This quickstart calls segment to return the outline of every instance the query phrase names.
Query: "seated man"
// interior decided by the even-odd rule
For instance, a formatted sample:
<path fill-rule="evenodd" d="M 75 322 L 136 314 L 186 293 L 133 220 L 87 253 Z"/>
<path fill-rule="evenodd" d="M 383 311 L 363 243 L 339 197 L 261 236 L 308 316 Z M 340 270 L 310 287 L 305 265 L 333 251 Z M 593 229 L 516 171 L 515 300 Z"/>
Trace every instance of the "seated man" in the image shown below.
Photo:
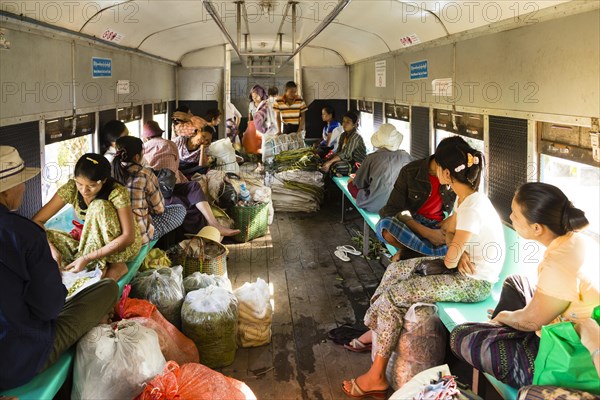
<path fill-rule="evenodd" d="M 65 303 L 67 291 L 62 281 L 58 265 L 52 257 L 46 234 L 42 228 L 30 220 L 15 213 L 22 203 L 25 190 L 25 182 L 38 174 L 40 169 L 26 168 L 16 149 L 9 146 L 0 146 L 0 364 L 0 390 L 11 389 L 27 383 L 39 373 L 53 364 L 66 351 L 113 309 L 118 297 L 118 285 L 113 279 L 105 279 L 83 290 Z"/>
<path fill-rule="evenodd" d="M 441 185 L 437 177 L 437 165 L 433 155 L 428 158 L 411 162 L 402 168 L 387 203 L 379 212 L 381 218 L 376 227 L 379 239 L 384 241 L 398 249 L 397 253 L 392 257 L 392 261 L 400 260 L 403 250 L 408 248 L 418 253 L 428 256 L 444 256 L 447 251 L 444 233 L 439 227 L 444 218 L 444 212 L 449 214 L 453 208 L 456 195 L 445 185 Z"/>

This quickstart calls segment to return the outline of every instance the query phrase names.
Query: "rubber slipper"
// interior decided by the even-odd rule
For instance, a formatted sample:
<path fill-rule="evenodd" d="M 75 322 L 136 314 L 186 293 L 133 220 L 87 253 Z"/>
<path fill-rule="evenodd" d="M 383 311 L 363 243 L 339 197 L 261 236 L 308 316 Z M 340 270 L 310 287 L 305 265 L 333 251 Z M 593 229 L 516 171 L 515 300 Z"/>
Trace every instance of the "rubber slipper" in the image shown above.
<path fill-rule="evenodd" d="M 334 255 L 344 262 L 349 262 L 350 260 L 350 259 L 347 255 L 347 253 L 343 250 L 342 250 L 339 249 L 334 251 Z"/>
<path fill-rule="evenodd" d="M 337 250 L 341 250 L 344 251 L 349 254 L 356 255 L 361 255 L 362 253 L 350 245 L 342 245 L 344 246 L 340 246 L 336 247 Z"/>
<path fill-rule="evenodd" d="M 371 351 L 372 347 L 372 344 L 365 344 L 361 342 L 360 342 L 357 338 L 352 340 L 349 344 L 345 345 L 344 344 L 344 348 L 348 350 L 353 352 L 360 353 L 364 352 Z"/>
<path fill-rule="evenodd" d="M 355 398 L 362 399 L 367 398 L 384 399 L 386 398 L 387 390 L 383 390 L 363 391 L 358 385 L 354 378 L 350 381 L 352 385 L 350 391 L 347 391 L 344 385 L 342 383 L 342 391 L 348 396 Z"/>

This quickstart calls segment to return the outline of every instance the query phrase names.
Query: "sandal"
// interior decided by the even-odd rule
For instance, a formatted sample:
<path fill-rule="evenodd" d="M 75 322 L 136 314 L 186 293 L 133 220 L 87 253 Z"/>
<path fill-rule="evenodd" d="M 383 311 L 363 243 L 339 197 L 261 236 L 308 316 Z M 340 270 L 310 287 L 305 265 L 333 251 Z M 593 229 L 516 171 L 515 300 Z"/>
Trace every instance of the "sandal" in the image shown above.
<path fill-rule="evenodd" d="M 346 251 L 339 249 L 334 251 L 334 255 L 344 262 L 349 262 L 350 260 L 350 259 L 347 255 Z"/>
<path fill-rule="evenodd" d="M 344 345 L 344 347 L 348 350 L 353 352 L 360 353 L 364 352 L 371 351 L 372 347 L 372 343 L 365 344 L 358 340 L 358 338 L 354 338 L 349 344 Z"/>
<path fill-rule="evenodd" d="M 387 392 L 387 390 L 375 390 L 366 392 L 361 389 L 356 382 L 354 378 L 351 381 L 352 385 L 351 390 L 347 391 L 344 385 L 342 383 L 342 391 L 348 396 L 355 398 L 361 399 L 368 398 L 381 399 L 385 400 Z"/>
<path fill-rule="evenodd" d="M 350 324 L 346 324 L 336 328 L 330 330 L 327 335 L 330 340 L 339 345 L 345 345 L 349 343 L 354 339 L 359 337 L 367 331 L 366 329 L 361 329 L 353 328 Z"/>
<path fill-rule="evenodd" d="M 336 247 L 337 250 L 341 250 L 349 254 L 356 255 L 361 255 L 362 253 L 351 245 L 342 245 L 344 246 L 340 246 Z"/>

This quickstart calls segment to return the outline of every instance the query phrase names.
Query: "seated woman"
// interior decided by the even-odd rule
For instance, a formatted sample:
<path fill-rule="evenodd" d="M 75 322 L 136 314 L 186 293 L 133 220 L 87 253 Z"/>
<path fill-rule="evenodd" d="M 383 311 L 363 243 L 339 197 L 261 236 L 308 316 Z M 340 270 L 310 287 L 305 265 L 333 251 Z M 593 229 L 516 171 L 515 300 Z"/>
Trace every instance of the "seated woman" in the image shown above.
<path fill-rule="evenodd" d="M 115 159 L 112 164 L 112 172 L 113 178 L 124 185 L 129 191 L 131 202 L 131 207 L 142 236 L 142 245 L 146 244 L 152 240 L 157 240 L 167 233 L 182 225 L 186 214 L 185 207 L 178 204 L 166 205 L 159 187 L 159 183 L 155 174 L 151 169 L 142 167 L 141 163 L 143 159 L 143 142 L 139 138 L 128 136 L 117 139 Z"/>
<path fill-rule="evenodd" d="M 376 229 L 377 235 L 380 240 L 398 249 L 390 261 L 399 261 L 410 250 L 426 256 L 445 256 L 447 251 L 446 240 L 441 226 L 444 222 L 444 213 L 450 214 L 455 204 L 456 194 L 446 185 L 442 185 L 437 175 L 438 166 L 434 154 L 424 159 L 414 161 L 408 164 L 401 169 L 385 206 L 379 210 L 380 219 L 377 224 Z M 452 141 L 442 141 L 437 147 L 445 145 Z"/>
<path fill-rule="evenodd" d="M 129 194 L 126 188 L 111 178 L 111 168 L 106 158 L 97 154 L 89 153 L 83 155 L 77 162 L 74 169 L 74 177 L 61 187 L 48 203 L 32 218 L 41 227 L 67 204 L 73 205 L 77 218 L 84 221 L 83 227 L 79 240 L 72 237 L 70 233 L 54 230 L 46 230 L 53 257 L 59 265 L 68 271 L 77 272 L 87 269 L 102 268 L 104 277 L 117 280 L 127 273 L 127 262 L 134 259 L 140 251 L 142 243 L 139 227 L 134 221 Z"/>
<path fill-rule="evenodd" d="M 208 154 L 208 149 L 212 141 L 213 130 L 210 126 L 206 125 L 193 136 L 189 137 L 183 136 L 178 136 L 174 141 L 177 147 L 179 156 L 179 169 L 188 178 L 197 172 L 200 173 L 206 173 L 210 162 Z"/>
<path fill-rule="evenodd" d="M 351 343 L 351 347 L 362 347 L 371 341 L 372 331 L 377 334 L 377 352 L 372 365 L 367 373 L 343 384 L 343 391 L 350 396 L 357 397 L 373 396 L 384 397 L 388 386 L 385 375 L 390 356 L 397 346 L 405 314 L 411 305 L 418 302 L 434 303 L 440 301 L 463 302 L 480 302 L 490 295 L 492 286 L 497 280 L 502 267 L 505 250 L 503 230 L 501 220 L 490 201 L 484 194 L 477 191 L 483 169 L 483 154 L 473 149 L 459 136 L 445 139 L 439 145 L 435 155 L 438 165 L 438 175 L 442 184 L 451 186 L 458 196 L 457 206 L 446 235 L 449 251 L 443 259 L 436 259 L 449 269 L 455 269 L 454 273 L 422 276 L 414 273 L 415 267 L 427 258 L 410 259 L 389 265 L 371 301 L 371 305 L 365 316 L 365 324 L 372 329 Z"/>
<path fill-rule="evenodd" d="M 143 132 L 144 140 L 144 158 L 148 166 L 157 171 L 163 168 L 167 168 L 175 173 L 177 177 L 177 183 L 174 188 L 171 198 L 165 198 L 165 205 L 179 204 L 187 208 L 186 217 L 180 228 L 183 233 L 194 234 L 198 233 L 202 227 L 209 225 L 218 229 L 222 236 L 234 236 L 241 231 L 235 229 L 231 229 L 219 224 L 214 215 L 198 182 L 190 182 L 179 170 L 179 157 L 176 143 L 161 137 L 163 131 L 151 121 L 145 124 Z"/>
<path fill-rule="evenodd" d="M 383 124 L 371 138 L 371 142 L 377 150 L 367 156 L 356 173 L 355 177 L 349 179 L 348 188 L 350 192 L 356 200 L 357 206 L 371 212 L 377 213 L 386 204 L 401 169 L 414 159 L 405 151 L 399 149 L 403 139 L 402 134 L 397 131 L 392 124 Z"/>
<path fill-rule="evenodd" d="M 39 174 L 39 169 L 27 168 L 15 148 L 8 146 L 0 146 L 0 319 L 1 323 L 0 346 L 0 391 L 14 388 L 23 385 L 56 362 L 62 354 L 74 345 L 79 339 L 100 322 L 113 308 L 117 302 L 119 290 L 117 283 L 111 279 L 105 279 L 80 291 L 66 303 L 67 290 L 63 285 L 59 268 L 51 253 L 46 234 L 37 224 L 15 212 L 22 204 L 26 181 Z"/>
<path fill-rule="evenodd" d="M 208 109 L 203 119 L 207 122 L 207 127 L 213 135 L 212 137 L 217 137 L 217 128 L 221 122 L 221 118 L 222 114 L 220 110 L 216 109 Z"/>
<path fill-rule="evenodd" d="M 129 134 L 128 128 L 126 126 L 122 121 L 117 120 L 113 120 L 106 123 L 101 131 L 101 135 L 105 150 L 103 154 L 111 164 L 113 160 L 116 152 L 115 143 L 117 139 L 123 136 L 128 136 Z"/>
<path fill-rule="evenodd" d="M 363 139 L 357 131 L 358 115 L 350 110 L 343 116 L 342 124 L 344 131 L 339 139 L 337 148 L 332 156 L 322 165 L 321 170 L 324 172 L 328 172 L 333 165 L 341 161 L 349 163 L 351 170 L 355 170 L 355 163 L 362 163 L 366 156 L 366 148 Z"/>
<path fill-rule="evenodd" d="M 493 312 L 491 323 L 468 323 L 457 326 L 451 333 L 450 344 L 454 353 L 479 370 L 490 374 L 499 380 L 514 387 L 532 384 L 535 359 L 538 351 L 540 339 L 536 333 L 544 326 L 559 320 L 578 322 L 590 317 L 594 307 L 600 304 L 598 246 L 585 236 L 577 232 L 589 225 L 584 212 L 574 206 L 559 188 L 545 183 L 526 183 L 519 188 L 514 196 L 510 218 L 514 228 L 521 237 L 536 241 L 547 248 L 537 269 L 538 275 L 537 287 L 524 276 L 512 275 L 505 280 L 499 303 Z"/>
<path fill-rule="evenodd" d="M 335 119 L 335 111 L 332 106 L 326 105 L 322 108 L 321 117 L 322 115 L 322 120 L 325 124 L 322 134 L 322 141 L 317 146 L 317 153 L 321 158 L 325 158 L 329 153 L 332 150 L 336 148 L 339 138 L 343 131 L 341 124 Z"/>

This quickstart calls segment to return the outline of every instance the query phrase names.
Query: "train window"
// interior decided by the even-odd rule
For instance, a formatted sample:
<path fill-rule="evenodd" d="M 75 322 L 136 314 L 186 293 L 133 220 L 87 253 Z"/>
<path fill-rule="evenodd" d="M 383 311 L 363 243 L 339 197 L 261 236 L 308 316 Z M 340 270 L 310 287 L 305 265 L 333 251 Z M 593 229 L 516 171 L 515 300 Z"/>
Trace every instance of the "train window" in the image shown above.
<path fill-rule="evenodd" d="M 153 109 L 154 114 L 153 116 L 153 120 L 156 121 L 162 130 L 165 131 L 165 135 L 166 135 L 167 127 L 167 102 L 163 102 L 161 103 L 154 104 Z"/>
<path fill-rule="evenodd" d="M 359 132 L 363 139 L 368 152 L 370 152 L 374 149 L 371 143 L 371 138 L 374 132 L 374 127 L 373 114 L 366 112 L 360 112 L 359 128 Z"/>
<path fill-rule="evenodd" d="M 410 153 L 411 140 L 410 133 L 410 122 L 408 121 L 391 118 L 387 118 L 387 123 L 391 124 L 403 135 L 403 139 L 401 144 L 400 149 L 404 150 Z"/>
<path fill-rule="evenodd" d="M 93 134 L 95 127 L 95 116 L 93 113 L 78 116 L 74 118 L 70 117 L 46 121 L 45 126 L 45 135 L 44 160 L 45 164 L 42 173 L 42 200 L 43 204 L 47 203 L 57 191 L 59 187 L 67 182 L 72 176 L 74 166 L 78 159 L 84 154 L 89 152 L 93 152 Z"/>
<path fill-rule="evenodd" d="M 540 159 L 540 181 L 557 186 L 571 199 L 575 206 L 583 210 L 590 223 L 590 225 L 587 230 L 597 237 L 600 235 L 600 211 L 598 207 L 600 200 L 600 169 L 592 166 L 561 158 L 550 156 L 545 154 L 541 154 Z"/>
<path fill-rule="evenodd" d="M 129 134 L 136 137 L 141 137 L 141 127 L 142 105 L 122 108 L 117 108 L 117 119 L 125 123 L 129 131 Z"/>

